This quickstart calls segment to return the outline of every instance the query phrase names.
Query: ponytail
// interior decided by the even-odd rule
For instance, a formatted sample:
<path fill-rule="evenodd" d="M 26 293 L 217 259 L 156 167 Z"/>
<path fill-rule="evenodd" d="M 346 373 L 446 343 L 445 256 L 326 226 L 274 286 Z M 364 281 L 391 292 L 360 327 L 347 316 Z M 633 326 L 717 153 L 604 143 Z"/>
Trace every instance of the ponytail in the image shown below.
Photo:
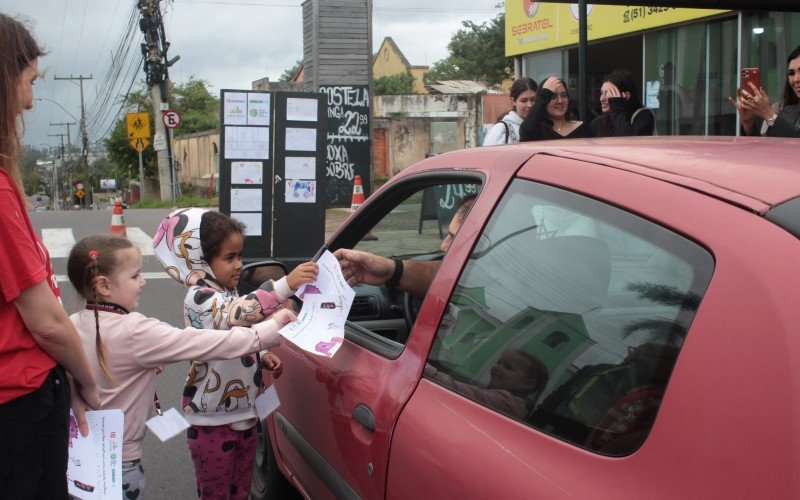
<path fill-rule="evenodd" d="M 89 260 L 88 271 L 90 275 L 91 282 L 93 283 L 91 296 L 92 300 L 96 331 L 95 338 L 95 344 L 98 361 L 101 370 L 106 379 L 118 386 L 114 380 L 107 367 L 105 360 L 104 348 L 100 333 L 98 302 L 96 288 L 99 275 L 98 268 L 98 251 L 93 249 L 88 252 Z"/>

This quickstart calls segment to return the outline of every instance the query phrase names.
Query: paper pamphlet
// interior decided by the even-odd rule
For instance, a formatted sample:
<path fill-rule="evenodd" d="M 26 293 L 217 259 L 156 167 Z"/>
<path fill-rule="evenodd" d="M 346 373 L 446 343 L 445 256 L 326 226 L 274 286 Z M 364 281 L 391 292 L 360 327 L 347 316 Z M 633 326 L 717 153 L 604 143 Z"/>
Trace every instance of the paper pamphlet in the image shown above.
<path fill-rule="evenodd" d="M 285 326 L 278 332 L 283 336 L 303 349 L 316 355 L 332 357 L 343 343 L 345 322 L 356 293 L 347 283 L 342 274 L 339 262 L 331 252 L 325 251 L 318 260 L 319 272 L 316 281 L 303 286 L 297 291 L 297 295 L 303 298 L 303 306 L 298 316 L 298 320 Z"/>
<path fill-rule="evenodd" d="M 157 415 L 146 421 L 146 425 L 162 442 L 170 439 L 189 427 L 190 425 L 182 415 L 174 408 L 170 408 L 161 415 Z"/>
<path fill-rule="evenodd" d="M 274 385 L 271 385 L 266 389 L 264 393 L 258 396 L 255 401 L 256 412 L 260 420 L 264 419 L 277 409 L 281 405 Z"/>
<path fill-rule="evenodd" d="M 82 436 L 78 430 L 77 419 L 70 413 L 69 456 L 67 475 L 69 494 L 79 499 L 122 499 L 122 455 L 124 415 L 121 409 L 87 411 L 86 416 L 89 426 L 89 436 Z"/>

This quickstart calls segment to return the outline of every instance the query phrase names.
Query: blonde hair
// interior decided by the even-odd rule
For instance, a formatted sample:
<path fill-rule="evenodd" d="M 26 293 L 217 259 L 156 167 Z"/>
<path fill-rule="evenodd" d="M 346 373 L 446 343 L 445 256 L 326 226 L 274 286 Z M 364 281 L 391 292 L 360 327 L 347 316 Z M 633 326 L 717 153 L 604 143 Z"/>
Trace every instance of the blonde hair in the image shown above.
<path fill-rule="evenodd" d="M 115 383 L 106 365 L 103 345 L 100 333 L 97 286 L 97 278 L 102 275 L 108 276 L 113 274 L 119 263 L 117 257 L 118 251 L 134 247 L 132 243 L 123 237 L 97 235 L 84 238 L 77 242 L 70 252 L 67 263 L 67 274 L 70 282 L 76 290 L 87 302 L 93 304 L 96 330 L 95 343 L 98 361 L 102 372 L 109 381 Z"/>

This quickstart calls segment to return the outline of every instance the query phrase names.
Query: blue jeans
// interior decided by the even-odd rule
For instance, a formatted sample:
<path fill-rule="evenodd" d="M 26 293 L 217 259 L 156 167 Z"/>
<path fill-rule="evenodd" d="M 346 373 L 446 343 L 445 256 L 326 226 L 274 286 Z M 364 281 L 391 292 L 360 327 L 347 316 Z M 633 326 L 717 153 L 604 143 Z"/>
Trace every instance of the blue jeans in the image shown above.
<path fill-rule="evenodd" d="M 70 396 L 70 388 L 63 369 L 56 366 L 36 391 L 0 405 L 0 499 L 67 499 L 67 478 Z"/>

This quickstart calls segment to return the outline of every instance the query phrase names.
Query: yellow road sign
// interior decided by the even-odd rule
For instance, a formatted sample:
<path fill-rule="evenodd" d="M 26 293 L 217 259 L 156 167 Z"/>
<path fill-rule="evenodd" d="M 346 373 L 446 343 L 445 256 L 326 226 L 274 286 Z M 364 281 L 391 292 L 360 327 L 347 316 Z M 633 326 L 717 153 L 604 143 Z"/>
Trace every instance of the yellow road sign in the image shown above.
<path fill-rule="evenodd" d="M 80 199 L 82 199 L 85 195 L 85 194 L 84 190 L 80 189 L 78 189 L 75 193 L 76 196 Z"/>
<path fill-rule="evenodd" d="M 151 135 L 149 117 L 149 113 L 143 112 L 145 113 L 130 113 L 126 115 L 126 119 L 127 131 L 129 139 L 145 138 L 149 138 Z"/>
<path fill-rule="evenodd" d="M 130 144 L 137 152 L 141 152 L 150 144 L 150 140 L 147 138 L 135 138 L 130 140 Z"/>

